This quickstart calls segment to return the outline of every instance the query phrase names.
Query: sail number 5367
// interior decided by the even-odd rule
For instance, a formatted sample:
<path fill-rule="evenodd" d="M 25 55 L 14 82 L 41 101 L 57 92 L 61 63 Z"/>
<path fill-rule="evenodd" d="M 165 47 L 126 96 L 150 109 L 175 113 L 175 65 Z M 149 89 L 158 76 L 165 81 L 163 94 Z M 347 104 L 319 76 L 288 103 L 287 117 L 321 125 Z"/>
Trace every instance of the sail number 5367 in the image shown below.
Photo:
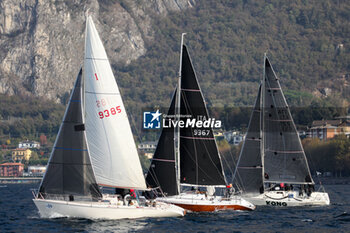
<path fill-rule="evenodd" d="M 119 106 L 115 107 L 117 108 L 112 107 L 114 108 L 107 109 L 103 111 L 100 111 L 98 114 L 100 118 L 101 119 L 109 117 L 113 115 L 116 115 L 117 113 L 121 113 L 121 107 Z"/>

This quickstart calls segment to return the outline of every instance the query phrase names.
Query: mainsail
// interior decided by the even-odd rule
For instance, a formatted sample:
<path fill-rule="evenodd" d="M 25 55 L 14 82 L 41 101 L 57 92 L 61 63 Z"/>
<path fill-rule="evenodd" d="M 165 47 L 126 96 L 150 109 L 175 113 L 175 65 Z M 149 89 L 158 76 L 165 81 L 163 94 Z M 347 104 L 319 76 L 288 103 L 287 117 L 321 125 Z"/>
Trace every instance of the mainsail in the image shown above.
<path fill-rule="evenodd" d="M 175 128 L 171 126 L 172 127 L 167 128 L 163 128 L 158 142 L 157 147 L 152 160 L 151 165 L 147 174 L 146 181 L 147 185 L 152 188 L 157 188 L 158 186 L 165 195 L 177 195 L 178 193 L 176 177 L 175 158 L 174 137 L 175 132 Z M 168 112 L 164 119 L 166 121 L 174 120 L 175 111 L 176 93 L 176 89 L 175 91 Z"/>
<path fill-rule="evenodd" d="M 83 116 L 82 103 L 82 71 L 81 69 L 77 78 L 61 125 L 48 163 L 47 170 L 40 186 L 39 191 L 42 195 L 52 194 L 57 195 L 75 195 L 89 197 L 95 199 L 102 196 L 96 183 L 87 147 L 85 132 L 85 128 Z"/>
<path fill-rule="evenodd" d="M 146 189 L 146 186 L 139 159 L 129 122 L 125 108 L 107 56 L 101 40 L 97 32 L 90 15 L 87 19 L 85 49 L 85 78 L 86 82 L 85 89 L 86 132 L 88 140 L 88 146 L 97 182 L 100 186 L 106 186 L 124 188 Z"/>
<path fill-rule="evenodd" d="M 262 173 L 263 171 L 261 153 L 261 144 L 262 140 L 261 133 L 261 122 L 260 118 L 261 112 L 261 86 L 260 84 L 258 94 L 250 119 L 246 136 L 241 151 L 234 176 L 235 182 L 243 192 L 248 193 L 259 193 L 263 188 L 263 182 Z"/>
<path fill-rule="evenodd" d="M 277 77 L 267 57 L 265 57 L 263 84 L 263 129 L 264 152 L 264 162 L 265 182 L 274 183 L 278 183 L 282 182 L 287 183 L 313 183 L 310 173 L 305 154 L 300 141 L 297 131 Z"/>
<path fill-rule="evenodd" d="M 224 185 L 226 184 L 220 157 L 211 127 L 202 127 L 200 128 L 188 126 L 180 129 L 180 181 L 182 184 L 199 185 Z M 180 111 L 181 119 L 185 121 L 188 119 L 205 120 L 209 119 L 207 110 L 204 101 L 191 60 L 185 45 L 182 46 L 181 80 L 181 88 L 177 91 L 180 91 Z"/>

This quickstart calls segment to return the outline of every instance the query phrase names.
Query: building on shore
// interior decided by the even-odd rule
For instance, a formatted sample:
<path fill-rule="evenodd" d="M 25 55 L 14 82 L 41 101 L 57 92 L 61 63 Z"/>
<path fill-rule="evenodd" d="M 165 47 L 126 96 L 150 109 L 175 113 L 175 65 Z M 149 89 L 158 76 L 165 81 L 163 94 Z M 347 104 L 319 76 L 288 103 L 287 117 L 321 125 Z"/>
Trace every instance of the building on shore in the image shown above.
<path fill-rule="evenodd" d="M 223 132 L 223 134 L 225 138 L 229 143 L 234 145 L 236 146 L 238 145 L 244 140 L 245 136 L 238 131 L 225 131 L 227 132 Z"/>
<path fill-rule="evenodd" d="M 22 163 L 2 163 L 4 164 L 0 164 L 0 176 L 7 177 L 16 177 L 23 176 L 24 166 Z"/>
<path fill-rule="evenodd" d="M 151 159 L 152 158 L 157 146 L 157 142 L 155 141 L 147 141 L 140 143 L 138 146 L 139 151 L 145 155 L 143 156 L 145 156 L 149 159 Z"/>
<path fill-rule="evenodd" d="M 30 157 L 31 159 L 32 151 L 30 149 L 26 149 L 19 148 L 12 150 L 12 154 L 11 152 L 12 157 L 12 161 L 15 162 L 29 161 Z"/>
<path fill-rule="evenodd" d="M 46 170 L 46 166 L 28 166 L 28 175 L 31 176 L 43 176 L 45 174 Z"/>
<path fill-rule="evenodd" d="M 315 138 L 319 138 L 321 140 L 326 141 L 333 138 L 337 135 L 341 134 L 345 134 L 348 137 L 350 137 L 350 120 L 346 119 L 325 120 L 323 120 L 313 121 L 312 124 L 311 128 L 309 130 L 309 137 Z"/>

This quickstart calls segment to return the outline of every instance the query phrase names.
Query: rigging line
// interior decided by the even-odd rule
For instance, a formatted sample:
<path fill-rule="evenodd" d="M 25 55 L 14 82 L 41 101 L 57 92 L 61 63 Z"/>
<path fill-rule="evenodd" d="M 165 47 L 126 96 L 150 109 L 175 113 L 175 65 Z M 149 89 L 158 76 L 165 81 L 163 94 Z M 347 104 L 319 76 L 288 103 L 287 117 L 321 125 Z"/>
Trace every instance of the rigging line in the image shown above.
<path fill-rule="evenodd" d="M 202 171 L 207 177 L 211 177 L 199 166 L 198 160 L 198 156 L 197 149 L 195 141 L 193 141 L 194 148 L 195 152 L 196 161 L 194 161 L 196 165 L 196 173 L 197 185 L 198 183 L 198 169 Z M 224 176 L 223 175 L 217 167 L 215 163 L 213 161 L 211 157 L 208 149 L 206 145 L 204 144 L 203 143 L 206 152 L 207 152 L 209 158 L 212 163 L 217 171 L 218 171 L 220 177 Z M 183 99 L 187 112 L 190 112 L 192 116 L 192 113 L 188 100 L 184 93 Z M 191 133 L 193 137 L 193 128 L 191 128 Z M 212 134 L 212 129 L 208 129 L 210 130 L 210 134 Z M 205 115 L 206 118 L 208 118 L 207 112 Z M 201 98 L 203 102 L 204 104 L 204 102 L 203 98 Z M 216 143 L 215 140 L 214 138 L 214 143 Z M 185 136 L 181 136 L 179 137 L 183 137 Z M 206 139 L 208 138 L 204 138 L 202 139 Z M 202 142 L 197 142 L 200 143 Z"/>
<path fill-rule="evenodd" d="M 160 185 L 160 183 L 156 174 L 155 173 L 153 168 L 151 167 L 150 166 L 148 173 L 146 174 L 151 174 L 151 176 L 153 179 L 156 185 L 158 185 L 158 187 L 162 187 Z"/>
<path fill-rule="evenodd" d="M 120 93 L 111 93 L 97 92 L 89 91 L 85 91 L 86 94 L 93 94 L 98 95 L 96 94 L 105 95 L 120 95 Z"/>
<path fill-rule="evenodd" d="M 214 166 L 218 173 L 220 177 L 222 177 L 224 181 L 224 178 L 222 172 L 220 172 L 220 171 L 217 167 L 212 158 L 210 155 L 209 151 L 207 147 L 208 146 L 203 143 L 204 145 L 204 147 L 209 156 L 208 156 L 210 160 Z M 215 140 L 214 143 L 216 143 Z M 219 153 L 218 150 L 217 152 Z M 211 131 L 210 133 L 212 133 Z"/>
<path fill-rule="evenodd" d="M 198 89 L 186 89 L 182 88 L 181 91 L 185 91 L 196 92 L 200 92 L 200 90 Z"/>
<path fill-rule="evenodd" d="M 233 174 L 233 170 L 229 164 L 228 159 L 227 161 L 225 157 L 227 156 L 221 156 L 222 159 L 225 160 L 226 165 L 228 168 L 231 174 L 232 176 Z"/>
<path fill-rule="evenodd" d="M 181 99 L 182 99 L 184 103 L 184 107 L 186 111 L 186 116 L 188 111 L 192 116 L 193 118 L 193 114 L 190 108 L 190 106 L 187 98 L 186 97 L 185 93 L 183 93 L 180 89 Z M 197 160 L 198 156 L 197 155 L 197 149 L 194 141 L 193 140 L 193 145 L 195 160 L 194 162 L 196 166 L 196 184 L 198 184 L 198 165 Z M 190 128 L 190 129 L 192 136 L 194 136 L 192 130 L 192 128 Z M 181 140 L 181 130 L 180 133 L 180 138 L 177 140 Z M 181 107 L 180 109 L 180 117 L 181 115 Z"/>
<path fill-rule="evenodd" d="M 108 58 L 87 58 L 87 57 L 84 59 L 91 60 L 101 60 L 108 61 Z"/>
<path fill-rule="evenodd" d="M 280 151 L 268 149 L 265 151 L 274 152 L 275 152 L 283 154 L 296 154 L 304 152 L 302 151 Z"/>
<path fill-rule="evenodd" d="M 135 122 L 135 119 L 131 113 L 129 114 L 130 116 L 131 121 L 133 128 L 134 126 L 134 129 L 136 132 L 138 139 L 139 143 L 143 142 L 142 141 L 140 134 L 140 132 L 139 132 Z"/>
<path fill-rule="evenodd" d="M 194 163 L 197 167 L 197 171 L 198 173 L 198 169 L 204 174 L 208 177 L 211 178 L 206 172 L 205 170 L 204 170 L 200 167 L 199 166 L 196 159 L 195 161 L 192 157 L 193 156 L 189 156 L 189 157 Z M 187 153 L 190 154 L 188 150 L 185 148 L 184 148 Z M 198 179 L 196 182 L 197 186 L 198 184 Z M 198 178 L 198 174 L 196 178 L 197 180 Z"/>
<path fill-rule="evenodd" d="M 180 137 L 185 139 L 196 140 L 196 139 L 201 140 L 206 140 L 210 141 L 215 140 L 215 138 L 211 138 L 199 137 L 192 137 L 184 136 L 180 136 Z"/>
<path fill-rule="evenodd" d="M 175 160 L 171 160 L 161 159 L 153 158 L 152 160 L 164 162 L 175 162 Z"/>

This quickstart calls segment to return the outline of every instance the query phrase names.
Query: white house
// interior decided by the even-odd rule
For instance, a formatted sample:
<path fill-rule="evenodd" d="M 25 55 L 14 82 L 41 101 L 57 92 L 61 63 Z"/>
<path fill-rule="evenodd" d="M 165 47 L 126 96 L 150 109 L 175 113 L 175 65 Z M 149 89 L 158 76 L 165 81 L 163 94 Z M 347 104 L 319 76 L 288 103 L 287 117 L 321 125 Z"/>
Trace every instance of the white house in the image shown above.
<path fill-rule="evenodd" d="M 244 140 L 245 136 L 243 134 L 239 134 L 241 133 L 237 131 L 227 131 L 223 133 L 223 134 L 225 138 L 229 143 L 234 145 L 238 145 Z"/>
<path fill-rule="evenodd" d="M 138 145 L 138 149 L 146 152 L 149 151 L 154 151 L 156 149 L 157 143 L 158 142 L 152 141 L 145 141 L 147 142 L 143 142 Z"/>
<path fill-rule="evenodd" d="M 28 174 L 31 176 L 43 176 L 45 174 L 46 170 L 46 166 L 28 166 Z"/>
<path fill-rule="evenodd" d="M 19 142 L 18 147 L 19 148 L 24 149 L 31 148 L 35 148 L 39 149 L 40 148 L 40 144 L 39 142 L 26 140 L 26 141 Z"/>

